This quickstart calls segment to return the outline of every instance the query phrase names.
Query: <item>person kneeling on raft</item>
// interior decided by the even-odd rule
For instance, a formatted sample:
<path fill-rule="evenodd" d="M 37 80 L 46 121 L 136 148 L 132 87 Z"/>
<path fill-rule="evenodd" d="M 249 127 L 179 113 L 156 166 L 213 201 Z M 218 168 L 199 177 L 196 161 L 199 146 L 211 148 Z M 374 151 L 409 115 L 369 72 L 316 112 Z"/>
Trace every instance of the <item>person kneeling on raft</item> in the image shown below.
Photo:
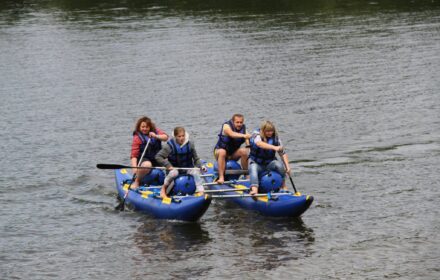
<path fill-rule="evenodd" d="M 174 138 L 168 141 L 157 154 L 155 158 L 158 163 L 159 164 L 166 167 L 169 172 L 164 181 L 164 184 L 161 189 L 160 196 L 163 198 L 167 198 L 173 188 L 174 180 L 179 174 L 185 173 L 193 176 L 196 183 L 196 191 L 200 193 L 204 191 L 200 174 L 201 174 L 200 170 L 206 173 L 207 169 L 204 165 L 203 167 L 201 161 L 196 151 L 194 143 L 189 140 L 189 135 L 183 127 L 176 127 L 174 130 Z M 177 168 L 195 168 L 188 170 L 180 170 Z"/>

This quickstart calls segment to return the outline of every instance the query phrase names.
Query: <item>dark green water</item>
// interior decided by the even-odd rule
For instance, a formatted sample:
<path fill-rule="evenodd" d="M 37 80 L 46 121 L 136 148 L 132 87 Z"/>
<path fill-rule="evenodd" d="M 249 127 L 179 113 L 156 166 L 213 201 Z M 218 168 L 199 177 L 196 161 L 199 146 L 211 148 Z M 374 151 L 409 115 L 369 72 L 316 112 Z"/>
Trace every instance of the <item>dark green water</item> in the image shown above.
<path fill-rule="evenodd" d="M 0 279 L 178 279 L 182 278 L 279 279 L 437 279 L 439 274 L 440 216 L 439 202 L 440 126 L 440 2 L 436 1 L 106 1 L 0 1 L 0 186 Z M 133 124 L 139 115 L 146 114 L 168 133 L 177 125 L 185 126 L 195 141 L 200 155 L 210 161 L 220 124 L 236 112 L 244 113 L 248 126 L 255 127 L 265 118 L 275 122 L 288 149 L 296 187 L 302 192 L 315 196 L 315 202 L 301 219 L 275 220 L 248 213 L 230 204 L 216 201 L 198 223 L 192 224 L 155 220 L 134 212 L 117 213 L 113 173 L 95 169 L 99 162 L 128 164 Z"/>

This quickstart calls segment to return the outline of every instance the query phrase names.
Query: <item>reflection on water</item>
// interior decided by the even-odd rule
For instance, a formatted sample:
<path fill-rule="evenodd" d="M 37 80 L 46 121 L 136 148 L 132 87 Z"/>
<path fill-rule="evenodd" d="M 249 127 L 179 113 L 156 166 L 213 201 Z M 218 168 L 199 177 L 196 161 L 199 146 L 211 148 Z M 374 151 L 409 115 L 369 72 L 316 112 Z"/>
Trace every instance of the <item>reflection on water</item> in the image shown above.
<path fill-rule="evenodd" d="M 301 218 L 292 219 L 286 218 L 274 218 L 262 217 L 256 213 L 239 210 L 226 211 L 217 205 L 213 210 L 218 214 L 204 219 L 203 223 L 185 223 L 142 218 L 142 225 L 138 227 L 133 237 L 134 242 L 141 252 L 140 262 L 147 262 L 153 267 L 157 264 L 164 268 L 187 267 L 196 267 L 201 276 L 210 273 L 214 273 L 217 268 L 213 267 L 214 259 L 224 257 L 228 258 L 226 266 L 231 265 L 242 267 L 254 267 L 258 270 L 268 271 L 285 264 L 290 260 L 305 259 L 313 254 L 312 246 L 315 241 L 313 230 L 304 223 Z M 184 271 L 178 271 L 178 277 L 187 276 Z"/>
<path fill-rule="evenodd" d="M 166 275 L 171 275 L 178 278 L 184 278 L 193 277 L 198 274 L 202 275 L 209 271 L 209 267 L 199 265 L 200 261 L 206 257 L 207 250 L 205 247 L 211 240 L 209 232 L 199 223 L 190 223 L 152 219 L 143 217 L 141 226 L 138 227 L 133 237 L 134 242 L 140 250 L 141 254 L 135 258 L 139 265 L 147 264 L 148 273 L 152 276 L 162 278 Z"/>
<path fill-rule="evenodd" d="M 267 270 L 271 270 L 286 263 L 285 261 L 301 259 L 308 257 L 313 253 L 311 246 L 315 241 L 313 230 L 305 225 L 300 217 L 295 219 L 261 219 L 252 225 L 249 237 L 252 242 L 252 247 L 254 251 L 255 260 L 258 266 Z"/>
<path fill-rule="evenodd" d="M 166 251 L 182 252 L 202 249 L 200 247 L 206 244 L 210 241 L 209 232 L 202 227 L 200 223 L 191 223 L 167 221 L 150 218 L 142 218 L 143 222 L 140 227 L 138 227 L 134 238 L 135 242 L 145 256 L 154 255 L 157 257 L 162 252 Z"/>
<path fill-rule="evenodd" d="M 216 234 L 217 242 L 223 242 L 228 241 L 237 246 L 230 246 L 223 248 L 227 255 L 236 257 L 238 262 L 245 267 L 255 267 L 260 270 L 271 270 L 284 264 L 290 260 L 302 259 L 313 254 L 312 246 L 315 241 L 313 229 L 307 226 L 301 218 L 282 218 L 264 217 L 255 212 L 246 211 L 229 203 L 216 203 L 214 210 L 216 219 L 216 228 L 220 235 Z"/>

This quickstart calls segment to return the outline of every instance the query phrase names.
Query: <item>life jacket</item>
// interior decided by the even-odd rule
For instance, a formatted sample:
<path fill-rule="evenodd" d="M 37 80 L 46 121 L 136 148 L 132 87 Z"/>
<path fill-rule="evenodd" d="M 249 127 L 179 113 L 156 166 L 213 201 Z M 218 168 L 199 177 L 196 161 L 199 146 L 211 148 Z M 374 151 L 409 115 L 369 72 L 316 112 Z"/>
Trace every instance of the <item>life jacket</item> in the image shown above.
<path fill-rule="evenodd" d="M 137 132 L 138 137 L 141 139 L 142 143 L 140 146 L 140 152 L 137 159 L 139 161 L 145 148 L 150 138 L 150 142 L 146 151 L 145 152 L 143 159 L 146 159 L 150 161 L 154 161 L 155 159 L 156 154 L 160 151 L 161 147 L 161 142 L 160 140 L 155 138 L 151 138 L 147 135 Z M 157 131 L 153 131 L 156 133 L 157 135 Z"/>
<path fill-rule="evenodd" d="M 221 148 L 226 150 L 228 155 L 230 155 L 240 148 L 240 147 L 245 141 L 245 139 L 241 138 L 234 138 L 224 135 L 223 132 L 224 125 L 227 124 L 231 127 L 232 131 L 239 133 L 245 134 L 246 132 L 246 128 L 244 124 L 241 129 L 237 130 L 233 124 L 233 123 L 232 119 L 223 124 L 219 134 L 218 135 L 218 141 L 215 147 L 215 149 Z"/>
<path fill-rule="evenodd" d="M 171 149 L 171 152 L 168 157 L 169 162 L 175 167 L 194 167 L 193 160 L 193 153 L 190 146 L 189 141 L 181 147 L 180 145 L 176 143 L 174 138 L 167 142 Z"/>
<path fill-rule="evenodd" d="M 249 157 L 255 162 L 259 164 L 262 164 L 267 165 L 272 161 L 277 158 L 276 157 L 275 151 L 271 150 L 263 149 L 257 146 L 255 142 L 255 139 L 260 133 L 259 129 L 253 132 L 253 135 L 250 140 L 251 147 L 250 148 L 250 155 Z M 279 138 L 275 135 L 270 138 L 268 138 L 266 143 L 276 146 L 280 146 Z"/>

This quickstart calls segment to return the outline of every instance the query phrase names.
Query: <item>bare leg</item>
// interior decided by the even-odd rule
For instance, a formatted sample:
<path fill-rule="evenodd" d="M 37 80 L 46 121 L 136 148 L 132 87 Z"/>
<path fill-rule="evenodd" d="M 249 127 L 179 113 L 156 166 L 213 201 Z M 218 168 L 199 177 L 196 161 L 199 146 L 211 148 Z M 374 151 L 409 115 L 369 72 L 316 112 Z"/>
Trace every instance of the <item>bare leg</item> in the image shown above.
<path fill-rule="evenodd" d="M 135 181 L 132 185 L 131 188 L 133 189 L 137 189 L 139 186 L 143 177 L 151 172 L 151 169 L 138 169 L 136 172 L 137 175 Z M 143 163 L 142 161 L 141 167 L 152 167 L 152 163 L 149 161 L 144 161 Z"/>
<path fill-rule="evenodd" d="M 241 148 L 237 150 L 232 157 L 233 160 L 237 160 L 240 159 L 242 169 L 245 170 L 249 169 L 248 168 L 248 163 L 249 153 L 247 148 Z M 249 179 L 249 175 L 247 175 L 246 178 Z"/>
<path fill-rule="evenodd" d="M 284 190 L 286 190 L 287 192 L 288 189 L 285 182 L 285 179 L 283 179 L 282 183 L 282 187 L 279 189 Z"/>
<path fill-rule="evenodd" d="M 258 187 L 256 186 L 251 186 L 251 190 L 250 190 L 249 194 L 252 195 L 258 194 Z"/>
<path fill-rule="evenodd" d="M 168 198 L 168 188 L 174 186 L 171 184 L 175 183 L 172 181 L 177 177 L 179 173 L 178 170 L 174 170 L 173 168 L 166 177 L 163 185 L 160 192 L 160 196 L 163 198 Z"/>
<path fill-rule="evenodd" d="M 218 164 L 218 176 L 217 183 L 222 184 L 224 183 L 224 177 L 226 162 L 226 150 L 224 149 L 217 149 L 215 153 Z"/>
<path fill-rule="evenodd" d="M 167 194 L 166 195 L 166 190 L 167 186 L 164 184 L 161 189 L 160 194 L 161 197 L 164 198 L 169 198 Z"/>

